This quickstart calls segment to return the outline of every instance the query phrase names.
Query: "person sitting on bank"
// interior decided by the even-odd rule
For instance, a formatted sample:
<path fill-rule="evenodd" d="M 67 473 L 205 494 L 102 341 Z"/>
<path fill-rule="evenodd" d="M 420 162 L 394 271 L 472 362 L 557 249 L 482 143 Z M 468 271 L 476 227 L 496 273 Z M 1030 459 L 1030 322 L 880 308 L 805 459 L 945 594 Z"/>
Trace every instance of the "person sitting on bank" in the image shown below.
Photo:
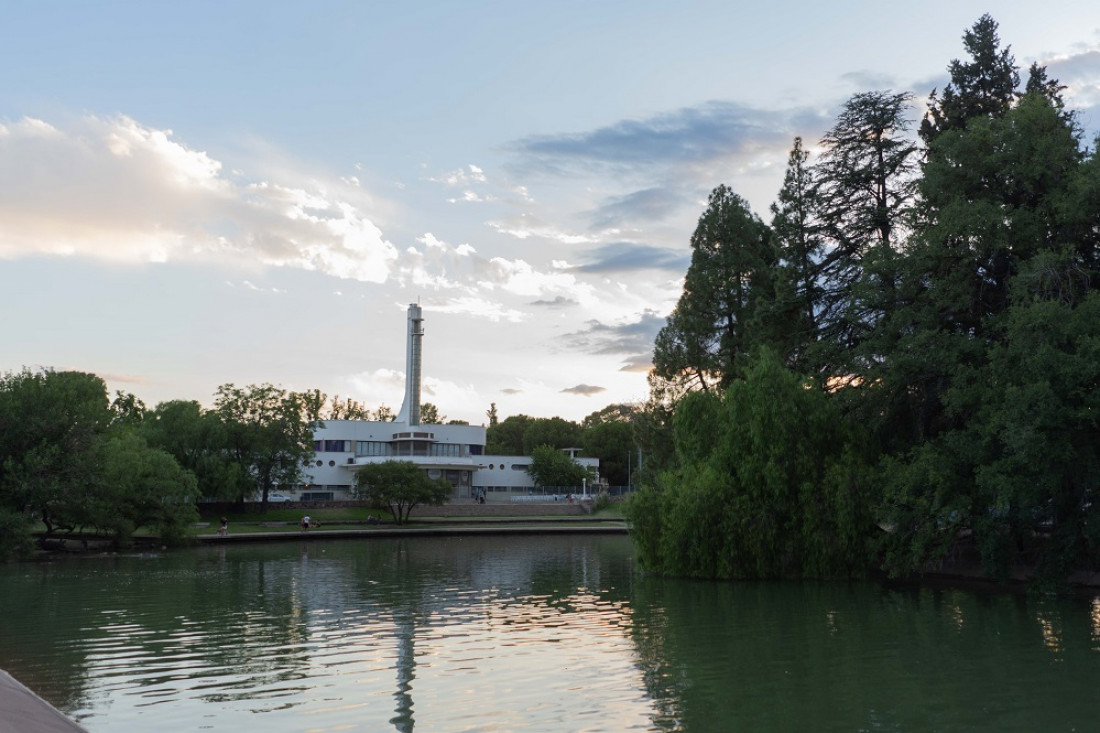
<path fill-rule="evenodd" d="M 303 532 L 308 531 L 311 526 L 311 522 L 310 517 L 307 515 L 302 518 L 301 523 L 301 529 Z"/>

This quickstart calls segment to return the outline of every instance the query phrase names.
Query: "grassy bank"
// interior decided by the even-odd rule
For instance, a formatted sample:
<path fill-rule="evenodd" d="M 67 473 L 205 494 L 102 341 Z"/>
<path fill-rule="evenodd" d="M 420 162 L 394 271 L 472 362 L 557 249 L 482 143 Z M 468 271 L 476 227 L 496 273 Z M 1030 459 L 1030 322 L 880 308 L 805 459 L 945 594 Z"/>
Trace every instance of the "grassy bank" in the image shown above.
<path fill-rule="evenodd" d="M 242 512 L 225 514 L 230 534 L 286 532 L 301 532 L 299 523 L 303 515 L 309 514 L 314 529 L 348 529 L 395 526 L 389 513 L 363 507 L 321 508 L 308 510 L 271 507 L 264 513 Z M 588 515 L 580 516 L 547 515 L 543 516 L 495 516 L 489 517 L 449 516 L 415 517 L 405 527 L 435 527 L 443 525 L 486 526 L 505 524 L 520 526 L 527 524 L 534 526 L 551 522 L 557 525 L 580 525 L 603 521 L 608 522 L 623 521 L 621 505 L 616 504 Z M 194 536 L 217 533 L 222 515 L 204 515 L 191 531 Z M 371 522 L 372 516 L 377 523 Z"/>

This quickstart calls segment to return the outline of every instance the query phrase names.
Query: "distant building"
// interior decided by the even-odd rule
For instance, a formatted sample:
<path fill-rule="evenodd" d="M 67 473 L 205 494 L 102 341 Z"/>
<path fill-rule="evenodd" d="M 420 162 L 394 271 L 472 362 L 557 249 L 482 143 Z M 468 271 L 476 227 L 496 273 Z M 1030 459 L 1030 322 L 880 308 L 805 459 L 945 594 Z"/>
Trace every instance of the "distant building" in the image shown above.
<path fill-rule="evenodd" d="M 304 473 L 299 498 L 303 500 L 345 499 L 349 497 L 359 469 L 366 465 L 389 460 L 408 460 L 420 465 L 431 478 L 446 478 L 454 488 L 453 499 L 473 498 L 481 493 L 489 499 L 507 500 L 511 495 L 529 494 L 536 488 L 527 470 L 532 459 L 528 456 L 485 456 L 486 430 L 485 426 L 426 424 L 419 423 L 423 318 L 420 306 L 412 303 L 408 310 L 405 398 L 396 421 L 327 420 L 314 431 L 315 460 Z M 576 462 L 590 469 L 595 479 L 599 466 L 598 458 L 576 458 L 576 449 L 567 449 Z"/>

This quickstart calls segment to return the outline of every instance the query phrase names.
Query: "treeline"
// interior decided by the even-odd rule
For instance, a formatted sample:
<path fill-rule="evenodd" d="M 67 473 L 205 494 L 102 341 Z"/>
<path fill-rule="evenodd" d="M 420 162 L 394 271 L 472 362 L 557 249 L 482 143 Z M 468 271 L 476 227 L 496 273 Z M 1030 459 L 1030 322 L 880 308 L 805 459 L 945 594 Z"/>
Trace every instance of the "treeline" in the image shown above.
<path fill-rule="evenodd" d="M 0 559 L 28 549 L 32 530 L 41 524 L 48 534 L 78 531 L 110 536 L 120 547 L 128 544 L 137 529 L 152 530 L 168 543 L 179 539 L 197 516 L 196 501 L 201 497 L 226 501 L 265 500 L 273 487 L 298 485 L 306 462 L 313 458 L 313 427 L 324 419 L 393 419 L 385 405 L 373 412 L 351 399 L 329 398 L 319 390 L 297 393 L 267 384 L 239 387 L 228 383 L 218 388 L 212 408 L 203 408 L 197 401 L 177 400 L 163 402 L 150 410 L 133 395 L 118 391 L 112 401 L 102 378 L 90 373 L 47 370 L 0 374 Z"/>
<path fill-rule="evenodd" d="M 48 535 L 77 532 L 110 536 L 118 546 L 128 545 L 137 530 L 153 531 L 167 543 L 179 540 L 196 517 L 200 497 L 225 502 L 266 501 L 271 489 L 300 485 L 305 467 L 314 459 L 313 429 L 327 420 L 393 420 L 396 414 L 384 404 L 373 411 L 354 399 L 328 396 L 319 390 L 292 392 L 269 384 L 219 387 L 209 409 L 192 400 L 169 400 L 150 408 L 132 394 L 118 391 L 112 399 L 102 378 L 82 371 L 28 370 L 0 375 L 0 560 L 31 548 L 31 531 L 41 526 Z M 495 405 L 488 411 L 490 452 L 534 456 L 532 471 L 538 484 L 554 486 L 580 486 L 587 473 L 557 448 L 578 447 L 601 460 L 605 478 L 615 485 L 627 483 L 633 443 L 629 406 L 613 406 L 592 414 L 580 424 L 557 418 L 542 419 L 519 415 L 498 422 Z M 447 420 L 432 403 L 423 403 L 420 416 L 423 424 L 440 424 Z"/>
<path fill-rule="evenodd" d="M 1100 560 L 1100 508 L 1094 500 L 1100 478 L 1100 292 L 1100 155 L 1084 145 L 1074 113 L 1065 108 L 1059 83 L 1033 64 L 1023 81 L 1009 48 L 1001 46 L 995 21 L 986 14 L 963 34 L 966 58 L 949 63 L 950 83 L 929 97 L 918 127 L 911 120 L 916 107 L 910 93 L 866 92 L 850 97 L 813 157 L 796 138 L 783 182 L 766 224 L 726 185 L 715 189 L 691 239 L 692 257 L 679 302 L 656 340 L 648 416 L 665 441 L 648 437 L 651 477 L 631 511 L 642 561 L 654 571 L 701 577 L 811 577 L 859 575 L 875 567 L 900 576 L 936 567 L 963 537 L 976 545 L 988 572 L 1002 577 L 1014 561 L 1034 563 L 1043 578 L 1057 580 Z"/>
<path fill-rule="evenodd" d="M 581 455 L 600 459 L 600 479 L 612 486 L 627 486 L 631 481 L 633 471 L 638 469 L 638 453 L 634 438 L 634 425 L 638 411 L 637 405 L 613 404 L 589 414 L 579 423 L 558 417 L 538 418 L 520 414 L 498 420 L 495 402 L 487 412 L 488 420 L 486 453 L 490 455 L 513 455 L 533 457 L 530 473 L 538 486 L 581 486 L 583 477 L 591 481 L 586 471 L 561 451 L 566 448 L 579 448 Z"/>

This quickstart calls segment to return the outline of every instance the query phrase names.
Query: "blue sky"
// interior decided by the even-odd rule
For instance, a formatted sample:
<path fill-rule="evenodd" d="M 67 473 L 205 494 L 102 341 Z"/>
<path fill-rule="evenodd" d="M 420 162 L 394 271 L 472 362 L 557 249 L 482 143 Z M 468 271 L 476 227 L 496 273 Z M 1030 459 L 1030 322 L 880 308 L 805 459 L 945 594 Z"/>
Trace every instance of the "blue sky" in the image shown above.
<path fill-rule="evenodd" d="M 610 403 L 644 399 L 653 338 L 679 294 L 692 230 L 712 187 L 728 183 L 766 219 L 794 136 L 817 141 L 851 93 L 875 90 L 912 91 L 917 115 L 933 87 L 943 87 L 948 61 L 963 54 L 961 36 L 989 6 L 966 1 L 913 4 L 778 2 L 750 8 L 731 2 L 588 2 L 543 3 L 10 2 L 0 30 L 0 371 L 42 366 L 92 371 L 151 405 L 170 398 L 210 401 L 218 385 L 266 382 L 400 408 L 404 362 L 405 307 L 418 300 L 425 310 L 424 395 L 446 416 L 481 423 L 494 401 L 502 417 L 520 413 L 578 419 Z M 1022 69 L 1037 60 L 1064 84 L 1090 141 L 1100 129 L 1100 14 L 1087 3 L 1056 0 L 1042 4 L 1000 1 L 992 12 Z"/>

